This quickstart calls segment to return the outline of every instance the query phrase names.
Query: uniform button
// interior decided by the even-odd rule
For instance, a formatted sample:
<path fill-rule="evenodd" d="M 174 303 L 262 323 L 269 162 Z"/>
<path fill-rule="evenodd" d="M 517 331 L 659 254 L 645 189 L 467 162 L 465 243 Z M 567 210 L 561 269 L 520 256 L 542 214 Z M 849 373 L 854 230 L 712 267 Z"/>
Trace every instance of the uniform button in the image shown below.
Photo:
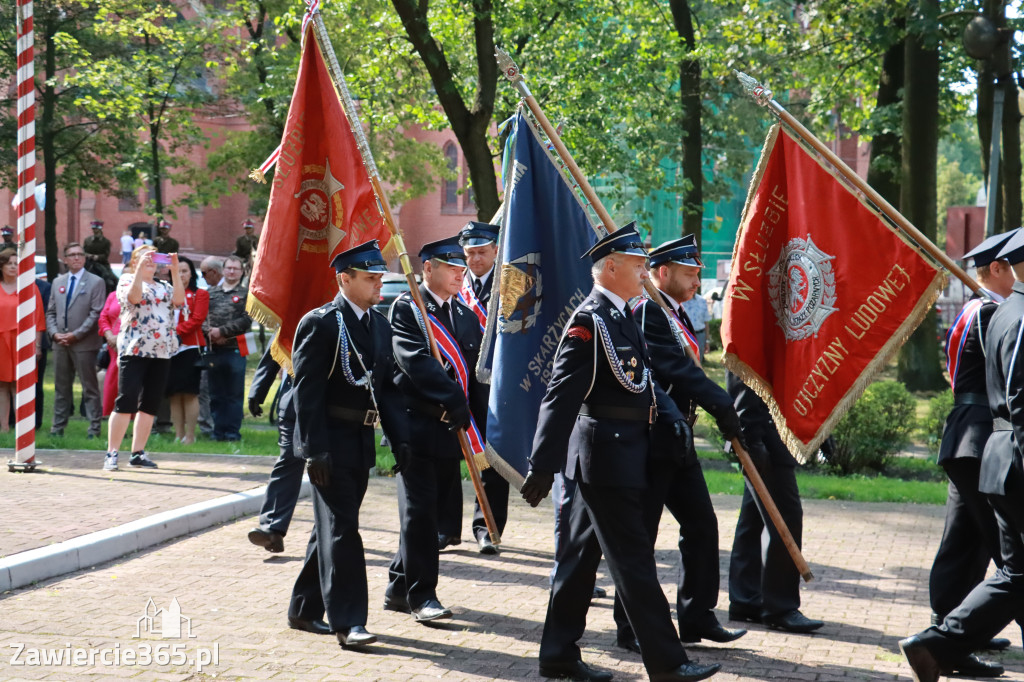
<path fill-rule="evenodd" d="M 614 436 L 614 438 L 619 438 L 619 433 L 615 433 Z"/>

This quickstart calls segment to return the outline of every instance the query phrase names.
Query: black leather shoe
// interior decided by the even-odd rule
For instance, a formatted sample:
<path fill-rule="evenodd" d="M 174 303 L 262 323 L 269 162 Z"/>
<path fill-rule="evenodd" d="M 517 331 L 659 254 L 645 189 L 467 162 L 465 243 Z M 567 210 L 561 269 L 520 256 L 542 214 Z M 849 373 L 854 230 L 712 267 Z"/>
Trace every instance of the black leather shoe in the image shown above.
<path fill-rule="evenodd" d="M 738 639 L 748 633 L 746 629 L 726 629 L 721 624 L 716 621 L 713 626 L 696 629 L 680 630 L 680 640 L 684 643 L 697 643 L 703 640 L 707 640 L 718 643 L 727 643 Z"/>
<path fill-rule="evenodd" d="M 988 651 L 1003 651 L 1009 648 L 1011 644 L 1010 640 L 1006 638 L 993 638 L 981 649 Z"/>
<path fill-rule="evenodd" d="M 794 633 L 809 633 L 817 630 L 824 626 L 824 622 L 819 620 L 807 619 L 798 609 L 793 611 L 775 616 L 767 617 L 763 619 L 764 624 L 773 629 Z"/>
<path fill-rule="evenodd" d="M 616 646 L 641 655 L 641 651 L 639 642 L 635 636 L 620 636 L 622 635 L 616 637 Z"/>
<path fill-rule="evenodd" d="M 592 599 L 603 598 L 607 598 L 607 591 L 603 588 L 595 586 L 593 592 Z"/>
<path fill-rule="evenodd" d="M 1000 664 L 980 659 L 976 655 L 970 654 L 940 664 L 941 672 L 948 675 L 953 674 L 971 678 L 1000 677 L 1004 672 L 1004 667 Z"/>
<path fill-rule="evenodd" d="M 327 623 L 319 619 L 309 620 L 297 618 L 298 617 L 288 616 L 288 624 L 290 628 L 315 634 L 324 635 L 331 634 L 331 628 Z"/>
<path fill-rule="evenodd" d="M 613 678 L 612 673 L 592 668 L 580 660 L 569 662 L 541 662 L 539 666 L 539 674 L 544 678 L 565 679 L 593 682 L 610 682 Z"/>
<path fill-rule="evenodd" d="M 390 596 L 392 597 L 385 596 L 383 607 L 386 610 L 409 614 L 411 610 L 410 606 L 406 600 L 398 597 Z"/>
<path fill-rule="evenodd" d="M 498 548 L 490 539 L 489 535 L 485 535 L 478 538 L 479 553 L 485 555 L 494 555 L 498 554 Z"/>
<path fill-rule="evenodd" d="M 411 610 L 416 622 L 425 622 L 452 617 L 452 613 L 450 609 L 443 607 L 437 599 L 429 599 L 417 608 Z"/>
<path fill-rule="evenodd" d="M 265 530 L 258 527 L 248 532 L 248 539 L 252 544 L 263 547 L 269 552 L 274 553 L 279 553 L 284 551 L 283 536 L 277 532 Z"/>
<path fill-rule="evenodd" d="M 351 626 L 351 627 L 339 630 L 336 634 L 339 643 L 344 647 L 353 647 L 367 645 L 377 642 L 377 637 L 366 630 L 364 626 Z"/>
<path fill-rule="evenodd" d="M 438 533 L 438 551 L 442 550 L 449 546 L 455 546 L 462 543 L 462 539 L 456 536 L 451 536 Z"/>
<path fill-rule="evenodd" d="M 940 666 L 934 656 L 924 643 L 916 635 L 899 641 L 899 647 L 911 669 L 914 682 L 938 682 L 940 674 Z"/>
<path fill-rule="evenodd" d="M 650 682 L 694 682 L 698 680 L 703 680 L 717 673 L 721 667 L 719 663 L 708 665 L 703 665 L 692 661 L 684 664 L 675 669 L 666 672 L 650 674 Z"/>
<path fill-rule="evenodd" d="M 729 619 L 730 621 L 754 623 L 759 625 L 762 621 L 762 617 L 758 611 L 748 610 L 741 608 L 730 607 L 728 611 Z"/>

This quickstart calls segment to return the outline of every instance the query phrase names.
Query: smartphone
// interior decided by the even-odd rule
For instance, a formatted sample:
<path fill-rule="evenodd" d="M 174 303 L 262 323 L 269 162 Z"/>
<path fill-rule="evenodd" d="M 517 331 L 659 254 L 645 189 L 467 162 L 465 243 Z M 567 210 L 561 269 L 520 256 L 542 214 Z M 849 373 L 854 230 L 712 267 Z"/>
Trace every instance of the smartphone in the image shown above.
<path fill-rule="evenodd" d="M 170 255 L 162 253 L 154 253 L 152 258 L 152 262 L 156 264 L 164 264 L 169 265 L 172 261 Z"/>

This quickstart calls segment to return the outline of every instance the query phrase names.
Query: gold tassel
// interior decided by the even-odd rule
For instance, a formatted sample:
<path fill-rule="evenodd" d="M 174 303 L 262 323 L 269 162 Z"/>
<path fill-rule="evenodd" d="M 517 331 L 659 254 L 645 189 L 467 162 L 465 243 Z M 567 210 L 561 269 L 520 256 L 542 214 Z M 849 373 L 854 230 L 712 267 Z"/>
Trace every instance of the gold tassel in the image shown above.
<path fill-rule="evenodd" d="M 474 453 L 474 461 L 479 471 L 483 471 L 491 466 L 490 462 L 487 459 L 484 452 Z"/>
<path fill-rule="evenodd" d="M 262 184 L 266 184 L 265 174 L 262 170 L 258 168 L 254 168 L 248 176 L 251 179 Z"/>

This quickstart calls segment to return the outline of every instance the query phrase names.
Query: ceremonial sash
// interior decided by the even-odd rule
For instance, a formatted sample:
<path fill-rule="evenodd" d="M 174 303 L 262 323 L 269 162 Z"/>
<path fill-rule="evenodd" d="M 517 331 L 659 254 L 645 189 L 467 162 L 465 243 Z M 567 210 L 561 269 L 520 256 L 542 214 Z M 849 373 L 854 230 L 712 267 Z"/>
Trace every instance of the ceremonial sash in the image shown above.
<path fill-rule="evenodd" d="M 955 393 L 955 382 L 964 346 L 971 326 L 975 321 L 984 302 L 980 298 L 968 302 L 962 309 L 947 332 L 945 350 L 947 359 L 946 366 L 952 388 Z"/>
<path fill-rule="evenodd" d="M 485 330 L 487 316 L 487 312 L 471 286 L 464 286 L 457 295 L 458 299 L 465 305 L 470 308 L 477 318 L 480 324 L 482 334 Z"/>
<path fill-rule="evenodd" d="M 466 361 L 459 346 L 447 329 L 433 314 L 428 313 L 428 320 L 441 355 L 455 371 L 455 377 L 468 400 L 469 394 L 469 369 Z M 474 455 L 484 453 L 484 440 L 470 411 L 470 423 L 466 430 Z M 413 304 L 413 309 L 419 316 L 419 309 Z"/>
<path fill-rule="evenodd" d="M 691 348 L 695 357 L 700 358 L 700 346 L 698 340 L 694 335 L 674 311 L 669 308 L 662 309 L 668 314 L 680 333 L 679 338 Z M 635 315 L 639 308 L 649 301 L 657 306 L 651 299 L 644 298 L 640 298 L 638 302 L 633 306 L 632 311 Z"/>

